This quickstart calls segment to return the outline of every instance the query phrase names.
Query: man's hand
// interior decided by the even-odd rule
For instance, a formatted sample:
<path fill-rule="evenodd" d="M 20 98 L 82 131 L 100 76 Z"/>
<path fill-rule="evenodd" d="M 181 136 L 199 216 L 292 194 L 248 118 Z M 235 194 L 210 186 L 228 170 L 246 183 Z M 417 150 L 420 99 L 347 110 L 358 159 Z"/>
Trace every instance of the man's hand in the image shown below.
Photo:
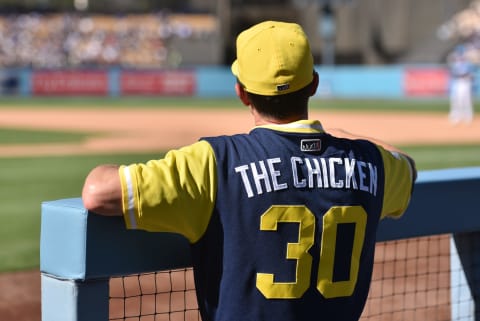
<path fill-rule="evenodd" d="M 82 198 L 85 208 L 90 211 L 98 214 L 112 216 L 122 216 L 122 193 L 120 179 L 118 171 L 119 167 L 118 165 L 100 165 L 92 170 L 88 175 L 85 181 L 82 192 Z"/>

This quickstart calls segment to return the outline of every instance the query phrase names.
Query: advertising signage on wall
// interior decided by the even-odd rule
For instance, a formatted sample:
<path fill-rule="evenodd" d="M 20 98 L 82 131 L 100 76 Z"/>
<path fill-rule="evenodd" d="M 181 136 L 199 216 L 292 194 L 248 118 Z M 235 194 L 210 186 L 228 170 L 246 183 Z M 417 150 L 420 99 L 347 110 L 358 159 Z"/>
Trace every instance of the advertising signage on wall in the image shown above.
<path fill-rule="evenodd" d="M 417 67 L 419 68 L 406 68 L 404 71 L 403 85 L 404 91 L 404 95 L 408 97 L 419 97 L 423 96 L 428 97 L 439 96 L 443 96 L 448 92 L 449 78 L 448 70 L 439 67 L 423 68 Z"/>
<path fill-rule="evenodd" d="M 32 75 L 32 94 L 37 95 L 109 95 L 109 88 L 108 71 L 35 71 Z"/>
<path fill-rule="evenodd" d="M 118 88 L 119 95 L 148 95 L 171 96 L 192 96 L 196 94 L 196 79 L 195 72 L 190 70 L 154 71 L 122 70 L 117 74 L 107 70 L 74 70 L 68 71 L 62 70 L 48 71 L 33 71 L 31 77 L 31 91 L 33 95 L 96 95 L 103 96 L 112 95 L 111 88 Z"/>
<path fill-rule="evenodd" d="M 192 71 L 123 71 L 120 76 L 120 93 L 123 95 L 163 95 L 186 96 L 194 96 L 196 88 L 195 73 Z"/>
<path fill-rule="evenodd" d="M 0 88 L 0 94 L 49 95 L 73 95 L 122 96 L 144 95 L 155 96 L 196 96 L 203 97 L 221 95 L 235 95 L 233 88 L 235 80 L 229 68 L 203 68 L 164 70 L 146 70 L 114 68 L 97 70 L 12 70 L 8 72 L 0 73 L 0 81 L 4 88 Z M 449 74 L 444 65 L 430 65 L 428 66 L 396 66 L 379 68 L 359 67 L 318 68 L 321 78 L 318 92 L 318 96 L 357 98 L 365 97 L 394 98 L 409 97 L 413 98 L 446 97 L 449 91 Z"/>

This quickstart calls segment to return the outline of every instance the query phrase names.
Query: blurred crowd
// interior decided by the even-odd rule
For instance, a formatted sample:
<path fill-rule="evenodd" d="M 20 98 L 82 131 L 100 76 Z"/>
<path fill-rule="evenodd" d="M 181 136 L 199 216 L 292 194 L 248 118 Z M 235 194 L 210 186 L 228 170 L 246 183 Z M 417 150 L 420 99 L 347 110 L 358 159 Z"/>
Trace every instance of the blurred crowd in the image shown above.
<path fill-rule="evenodd" d="M 181 63 L 181 55 L 172 45 L 172 41 L 176 38 L 184 39 L 208 37 L 216 32 L 217 26 L 214 17 L 203 15 L 185 15 L 141 14 L 120 16 L 106 15 L 83 15 L 63 13 L 53 14 L 44 14 L 31 13 L 15 15 L 0 15 L 0 67 L 11 67 L 54 68 L 88 66 L 116 66 L 141 68 L 174 67 Z"/>
<path fill-rule="evenodd" d="M 456 44 L 450 55 L 457 55 L 460 50 L 470 62 L 476 64 L 480 64 L 480 0 L 473 0 L 468 7 L 458 12 L 450 19 L 438 28 L 438 37 L 443 40 L 455 40 Z"/>

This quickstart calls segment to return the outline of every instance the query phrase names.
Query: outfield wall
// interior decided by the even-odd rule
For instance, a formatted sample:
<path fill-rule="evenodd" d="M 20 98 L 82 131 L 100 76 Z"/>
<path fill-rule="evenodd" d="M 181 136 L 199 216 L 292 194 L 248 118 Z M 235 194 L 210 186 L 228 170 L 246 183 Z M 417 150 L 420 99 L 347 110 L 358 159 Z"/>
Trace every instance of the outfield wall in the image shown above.
<path fill-rule="evenodd" d="M 130 96 L 135 95 L 217 97 L 235 96 L 234 87 L 235 80 L 228 67 L 196 67 L 188 69 L 162 70 L 134 70 L 115 68 L 102 69 L 58 70 L 6 69 L 0 70 L 0 93 L 4 95 L 37 96 L 66 96 L 70 95 L 107 96 Z M 333 67 L 315 66 L 321 77 L 317 97 L 398 99 L 406 97 L 419 98 L 445 98 L 449 90 L 449 75 L 444 65 L 396 65 L 376 67 L 354 66 L 339 66 Z M 480 97 L 480 89 L 475 87 L 475 95 Z"/>

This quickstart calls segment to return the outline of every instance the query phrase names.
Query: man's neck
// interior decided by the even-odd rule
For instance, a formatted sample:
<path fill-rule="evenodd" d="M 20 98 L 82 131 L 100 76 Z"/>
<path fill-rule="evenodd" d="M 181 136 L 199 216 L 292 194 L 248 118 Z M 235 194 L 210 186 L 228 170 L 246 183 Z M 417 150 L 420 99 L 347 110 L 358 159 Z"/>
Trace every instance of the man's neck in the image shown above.
<path fill-rule="evenodd" d="M 265 116 L 260 114 L 253 108 L 251 108 L 251 112 L 253 116 L 254 120 L 255 126 L 274 125 L 291 123 L 296 121 L 309 119 L 308 118 L 308 113 L 303 114 L 294 116 L 284 119 L 279 119 Z"/>

